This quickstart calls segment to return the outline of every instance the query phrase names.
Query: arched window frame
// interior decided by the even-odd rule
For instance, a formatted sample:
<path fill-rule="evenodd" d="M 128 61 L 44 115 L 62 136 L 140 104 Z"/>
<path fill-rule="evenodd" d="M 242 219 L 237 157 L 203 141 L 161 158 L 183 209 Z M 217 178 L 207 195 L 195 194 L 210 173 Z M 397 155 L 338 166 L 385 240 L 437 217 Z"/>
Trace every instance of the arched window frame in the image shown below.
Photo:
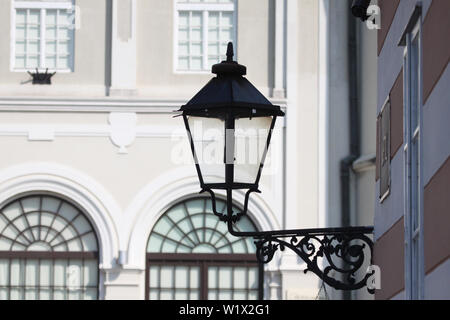
<path fill-rule="evenodd" d="M 51 243 L 57 238 L 62 238 L 63 231 L 69 227 L 77 233 L 75 237 L 63 240 L 62 242 L 53 245 L 47 244 L 52 249 L 47 251 L 35 250 L 30 251 L 13 249 L 14 244 L 18 242 L 17 239 L 8 239 L 13 241 L 9 250 L 0 250 L 0 260 L 9 260 L 8 283 L 8 299 L 11 299 L 11 293 L 13 286 L 11 282 L 11 276 L 17 276 L 12 274 L 11 269 L 12 261 L 19 262 L 20 267 L 24 266 L 27 267 L 27 260 L 39 260 L 37 275 L 40 282 L 39 271 L 41 268 L 41 261 L 52 261 L 52 265 L 51 272 L 55 273 L 55 261 L 67 260 L 67 268 L 75 260 L 81 260 L 82 266 L 79 274 L 80 280 L 79 286 L 70 283 L 70 274 L 73 270 L 65 269 L 66 275 L 64 282 L 65 289 L 59 289 L 65 291 L 65 296 L 70 299 L 69 291 L 85 291 L 90 289 L 95 291 L 95 299 L 99 299 L 100 293 L 99 244 L 97 232 L 92 222 L 87 214 L 79 206 L 69 199 L 63 196 L 47 192 L 29 192 L 11 198 L 0 206 L 0 215 L 7 224 L 0 228 L 0 237 L 7 238 L 2 234 L 7 228 L 11 226 L 18 231 L 22 239 L 28 239 L 24 236 L 27 231 L 33 238 L 33 242 L 29 243 L 29 246 L 37 242 L 42 243 L 46 241 L 51 229 L 41 223 L 42 213 L 50 213 L 54 215 L 50 228 L 58 218 L 68 223 L 48 242 Z M 40 299 L 40 292 L 42 287 L 48 288 L 51 292 L 51 299 L 53 299 L 56 290 L 54 285 L 43 286 L 38 283 L 34 286 L 28 285 L 25 278 L 22 285 L 15 285 L 20 290 L 24 290 L 23 294 L 26 300 L 27 290 L 38 290 L 37 299 Z M 95 261 L 96 268 L 95 277 L 95 285 L 82 286 L 86 276 L 84 268 L 87 261 L 91 262 Z M 39 198 L 39 210 L 25 211 L 22 201 L 33 198 Z M 11 220 L 2 211 L 17 203 L 18 203 L 22 212 Z M 43 198 L 48 198 L 59 202 L 56 212 L 42 209 Z M 85 232 L 79 233 L 77 229 L 72 223 L 81 216 L 90 229 Z M 70 221 L 59 213 L 63 205 L 66 205 L 77 212 Z M 89 250 L 83 243 L 81 238 L 88 234 L 92 234 L 95 245 L 95 250 Z M 39 224 L 31 226 L 26 214 L 39 213 Z M 80 239 L 81 250 L 69 250 L 68 242 Z M 36 241 L 35 234 L 32 229 L 39 228 L 38 234 L 40 239 L 43 227 L 48 229 L 44 240 Z M 21 231 L 14 223 L 22 216 L 25 223 L 25 229 Z M 67 250 L 52 250 L 63 244 L 64 244 Z M 54 274 L 52 274 L 52 283 L 55 281 Z M 27 272 L 22 270 L 20 276 Z M 0 284 L 0 289 L 5 287 Z"/>
<path fill-rule="evenodd" d="M 231 253 L 227 254 L 219 253 L 172 253 L 150 252 L 146 252 L 146 282 L 145 297 L 148 301 L 150 297 L 150 266 L 171 266 L 175 267 L 180 266 L 195 266 L 200 268 L 200 300 L 208 300 L 208 267 L 229 267 L 233 268 L 244 267 L 258 267 L 258 299 L 263 300 L 264 282 L 264 266 L 257 261 L 255 253 Z M 155 224 L 148 240 L 148 243 L 155 227 L 160 220 L 174 208 L 181 204 L 185 206 L 186 202 L 198 200 L 203 200 L 207 201 L 210 198 L 202 196 L 181 199 L 173 205 L 161 215 Z M 218 203 L 222 202 L 225 203 L 220 197 Z M 254 223 L 249 219 L 254 228 L 256 229 Z M 226 210 L 225 205 L 221 210 Z M 219 221 L 216 223 L 223 223 L 215 217 Z M 209 214 L 206 210 L 205 215 Z M 210 214 L 213 215 L 212 211 Z"/>

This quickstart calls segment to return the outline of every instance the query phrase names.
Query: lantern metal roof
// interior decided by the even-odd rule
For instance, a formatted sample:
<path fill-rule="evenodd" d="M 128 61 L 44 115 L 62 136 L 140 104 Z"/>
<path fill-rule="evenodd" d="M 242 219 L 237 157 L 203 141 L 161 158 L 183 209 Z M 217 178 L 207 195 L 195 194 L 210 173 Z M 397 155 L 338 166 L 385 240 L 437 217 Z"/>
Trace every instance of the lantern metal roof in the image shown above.
<path fill-rule="evenodd" d="M 232 112 L 238 117 L 285 116 L 279 106 L 274 105 L 253 85 L 244 76 L 246 73 L 246 67 L 233 60 L 233 46 L 230 41 L 227 48 L 227 60 L 212 66 L 212 73 L 218 75 L 209 81 L 188 103 L 182 106 L 180 110 L 186 115 L 190 115 L 206 117 L 218 117 L 225 112 Z"/>

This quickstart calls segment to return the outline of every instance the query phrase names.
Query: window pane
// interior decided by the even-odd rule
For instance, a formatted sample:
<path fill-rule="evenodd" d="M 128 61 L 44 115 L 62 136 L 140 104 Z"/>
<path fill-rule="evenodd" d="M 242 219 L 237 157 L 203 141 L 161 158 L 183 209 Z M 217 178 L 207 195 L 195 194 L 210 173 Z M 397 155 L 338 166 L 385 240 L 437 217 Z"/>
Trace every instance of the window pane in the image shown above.
<path fill-rule="evenodd" d="M 223 300 L 231 300 L 232 298 L 232 290 L 219 290 L 218 295 L 218 299 Z"/>
<path fill-rule="evenodd" d="M 25 68 L 25 56 L 16 56 L 15 63 L 15 68 L 21 68 L 21 69 Z"/>
<path fill-rule="evenodd" d="M 40 288 L 39 293 L 39 299 L 42 300 L 50 300 L 51 298 L 51 290 L 46 288 Z"/>
<path fill-rule="evenodd" d="M 10 291 L 10 299 L 13 300 L 23 300 L 24 296 L 24 292 L 23 288 L 19 289 L 13 288 Z"/>
<path fill-rule="evenodd" d="M 223 41 L 228 42 L 232 40 L 232 29 L 230 28 L 222 28 L 221 31 L 220 40 Z"/>
<path fill-rule="evenodd" d="M 149 291 L 149 299 L 152 300 L 157 300 L 158 298 L 158 296 L 159 290 L 153 289 Z"/>
<path fill-rule="evenodd" d="M 189 24 L 189 12 L 179 12 L 179 18 L 178 20 L 179 26 L 188 26 Z"/>
<path fill-rule="evenodd" d="M 198 267 L 191 267 L 190 270 L 190 288 L 192 288 L 196 289 L 200 287 L 200 276 L 199 278 L 200 272 L 200 268 Z"/>
<path fill-rule="evenodd" d="M 38 280 L 37 278 L 39 266 L 38 264 L 38 260 L 28 259 L 26 261 L 25 276 L 26 280 L 25 285 L 28 286 L 34 286 L 38 284 Z"/>
<path fill-rule="evenodd" d="M 26 52 L 25 50 L 26 46 L 26 45 L 25 41 L 17 41 L 16 44 L 16 53 L 18 54 L 22 54 Z"/>
<path fill-rule="evenodd" d="M 87 260 L 89 261 L 84 261 L 84 274 L 83 276 L 84 286 L 96 287 L 98 283 L 98 262 L 95 260 Z"/>
<path fill-rule="evenodd" d="M 209 267 L 208 270 L 208 288 L 217 288 L 218 286 L 217 280 L 218 274 L 218 268 L 216 267 Z"/>
<path fill-rule="evenodd" d="M 247 294 L 246 290 L 235 290 L 233 293 L 233 300 L 246 300 Z"/>
<path fill-rule="evenodd" d="M 76 229 L 79 234 L 83 234 L 87 232 L 92 230 L 92 229 L 89 223 L 85 217 L 81 215 L 79 215 L 72 223 L 74 228 Z"/>
<path fill-rule="evenodd" d="M 219 43 L 217 42 L 213 43 L 209 43 L 208 46 L 208 54 L 211 56 L 218 56 L 220 54 L 219 49 Z"/>
<path fill-rule="evenodd" d="M 232 281 L 231 283 L 232 275 L 232 268 L 230 267 L 220 267 L 219 272 L 219 288 L 231 288 L 232 286 Z"/>
<path fill-rule="evenodd" d="M 40 27 L 38 26 L 30 26 L 27 33 L 27 38 L 30 39 L 39 39 L 40 35 Z"/>
<path fill-rule="evenodd" d="M 190 300 L 199 300 L 200 298 L 199 291 L 197 290 L 191 290 L 190 295 Z"/>
<path fill-rule="evenodd" d="M 57 34 L 56 33 L 57 29 L 56 26 L 47 26 L 46 29 L 46 39 L 52 39 L 52 40 L 57 38 Z"/>
<path fill-rule="evenodd" d="M 98 289 L 96 288 L 92 289 L 92 288 L 88 289 L 87 289 L 84 295 L 84 299 L 87 300 L 93 300 L 97 299 Z"/>
<path fill-rule="evenodd" d="M 188 70 L 189 68 L 189 58 L 185 57 L 182 57 L 178 58 L 178 69 L 183 70 Z"/>
<path fill-rule="evenodd" d="M 7 259 L 0 259 L 0 287 L 3 286 L 7 286 L 9 282 L 9 260 Z"/>
<path fill-rule="evenodd" d="M 56 18 L 56 14 L 57 10 L 55 9 L 47 9 L 46 12 L 46 24 L 49 25 L 56 25 L 57 21 Z"/>
<path fill-rule="evenodd" d="M 177 243 L 171 240 L 167 239 L 166 239 L 163 244 L 162 249 L 164 252 L 168 252 L 172 253 L 176 252 L 177 244 Z"/>
<path fill-rule="evenodd" d="M 38 9 L 30 9 L 29 12 L 28 19 L 27 23 L 30 24 L 39 24 L 40 22 L 40 10 Z"/>
<path fill-rule="evenodd" d="M 189 32 L 188 29 L 182 28 L 180 28 L 178 34 L 178 38 L 180 41 L 184 41 L 189 40 L 189 34 L 188 36 Z"/>
<path fill-rule="evenodd" d="M 17 9 L 16 12 L 16 25 L 22 25 L 26 23 L 26 10 L 24 9 Z"/>
<path fill-rule="evenodd" d="M 249 268 L 248 275 L 248 282 L 249 288 L 254 289 L 256 289 L 258 286 L 258 281 L 257 283 L 258 275 L 257 277 L 258 271 L 258 269 L 256 268 Z"/>
<path fill-rule="evenodd" d="M 27 64 L 26 62 L 27 68 L 35 68 L 39 67 L 39 56 L 28 56 L 27 59 Z"/>
<path fill-rule="evenodd" d="M 190 40 L 195 41 L 200 41 L 202 39 L 201 34 L 201 29 L 199 28 L 192 28 L 191 31 L 190 36 Z"/>
<path fill-rule="evenodd" d="M 40 264 L 40 268 L 39 275 L 40 275 L 39 282 L 40 286 L 50 286 L 51 284 L 51 275 L 53 271 L 52 269 L 53 263 L 51 260 L 41 260 Z"/>
<path fill-rule="evenodd" d="M 191 55 L 201 55 L 202 53 L 202 44 L 200 43 L 194 43 L 192 44 L 191 45 Z"/>
<path fill-rule="evenodd" d="M 187 288 L 189 287 L 188 282 L 189 268 L 187 267 L 176 267 L 175 270 L 175 287 L 178 288 Z"/>
<path fill-rule="evenodd" d="M 209 12 L 208 23 L 209 26 L 214 27 L 219 26 L 219 12 Z"/>
<path fill-rule="evenodd" d="M 220 61 L 219 57 L 209 57 L 208 60 L 208 64 L 210 67 L 215 64 L 220 63 Z"/>
<path fill-rule="evenodd" d="M 186 43 L 179 43 L 178 50 L 178 54 L 182 56 L 185 56 L 189 54 L 189 43 L 185 42 Z"/>
<path fill-rule="evenodd" d="M 208 32 L 208 40 L 212 42 L 217 42 L 219 39 L 219 29 L 215 28 L 210 28 Z"/>
<path fill-rule="evenodd" d="M 258 298 L 258 291 L 256 290 L 251 290 L 248 295 L 248 300 L 257 300 Z"/>
<path fill-rule="evenodd" d="M 157 234 L 152 234 L 150 237 L 147 249 L 147 252 L 160 252 L 163 239 L 164 238 Z"/>
<path fill-rule="evenodd" d="M 220 25 L 223 26 L 232 26 L 233 24 L 233 13 L 231 12 L 222 12 L 221 15 Z"/>
<path fill-rule="evenodd" d="M 65 286 L 66 284 L 66 271 L 67 261 L 63 260 L 55 260 L 54 267 L 54 280 L 53 282 L 55 286 Z"/>
<path fill-rule="evenodd" d="M 175 300 L 187 300 L 189 296 L 189 290 L 183 289 L 179 289 L 175 291 Z"/>
<path fill-rule="evenodd" d="M 201 27 L 202 25 L 202 12 L 192 12 L 191 23 L 190 27 Z"/>
<path fill-rule="evenodd" d="M 161 300 L 171 300 L 175 297 L 173 297 L 173 292 L 174 294 L 173 290 L 169 289 L 162 289 L 160 292 L 160 296 Z"/>
<path fill-rule="evenodd" d="M 77 209 L 67 203 L 64 203 L 61 207 L 59 214 L 60 215 L 65 218 L 66 221 L 72 221 L 76 216 L 79 213 Z M 65 224 L 65 222 L 60 221 Z"/>
<path fill-rule="evenodd" d="M 71 35 L 70 34 L 71 30 L 70 30 L 66 27 L 59 27 L 58 30 L 58 39 L 69 39 Z"/>
<path fill-rule="evenodd" d="M 233 287 L 237 289 L 242 289 L 246 288 L 247 282 L 246 284 L 247 269 L 243 267 L 237 267 L 239 268 L 234 268 L 234 273 L 233 278 L 234 282 Z"/>
<path fill-rule="evenodd" d="M 58 10 L 58 25 L 61 25 L 66 26 L 70 25 L 72 21 L 70 20 L 72 19 L 71 14 L 69 14 L 67 10 L 60 10 L 62 9 Z"/>
<path fill-rule="evenodd" d="M 97 240 L 93 232 L 90 233 L 85 235 L 81 238 L 83 243 L 84 251 L 97 251 L 98 249 L 97 244 Z"/>
<path fill-rule="evenodd" d="M 157 266 L 151 266 L 149 272 L 149 282 L 150 288 L 155 288 L 159 287 L 159 267 Z"/>
<path fill-rule="evenodd" d="M 161 284 L 161 288 L 171 288 L 174 286 L 173 271 L 173 267 L 169 267 L 163 266 L 165 267 L 161 267 L 161 274 L 160 278 Z"/>
<path fill-rule="evenodd" d="M 26 35 L 26 28 L 23 26 L 19 26 L 17 27 L 16 28 L 16 39 L 25 39 Z"/>

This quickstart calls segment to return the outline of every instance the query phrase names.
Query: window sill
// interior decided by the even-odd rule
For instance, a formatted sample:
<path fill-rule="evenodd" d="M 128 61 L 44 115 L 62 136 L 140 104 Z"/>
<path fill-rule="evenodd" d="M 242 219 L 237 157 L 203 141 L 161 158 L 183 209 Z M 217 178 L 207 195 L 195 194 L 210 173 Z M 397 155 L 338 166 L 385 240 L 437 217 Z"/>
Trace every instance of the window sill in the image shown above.
<path fill-rule="evenodd" d="M 39 73 L 45 73 L 46 71 L 49 73 L 54 73 L 52 72 L 61 73 L 73 73 L 73 70 L 69 69 L 48 69 L 48 72 L 47 69 L 38 68 Z M 25 73 L 30 72 L 32 73 L 36 71 L 36 68 L 32 68 L 28 69 L 13 69 L 9 70 L 12 72 L 19 73 Z"/>

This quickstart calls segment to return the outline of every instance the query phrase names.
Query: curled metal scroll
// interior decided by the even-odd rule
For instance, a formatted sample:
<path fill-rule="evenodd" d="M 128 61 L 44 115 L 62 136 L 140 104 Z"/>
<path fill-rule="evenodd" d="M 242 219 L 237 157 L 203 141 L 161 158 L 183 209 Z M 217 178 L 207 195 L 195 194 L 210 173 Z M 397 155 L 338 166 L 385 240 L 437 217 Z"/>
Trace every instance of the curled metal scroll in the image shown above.
<path fill-rule="evenodd" d="M 257 249 L 257 258 L 259 262 L 268 263 L 273 259 L 274 255 L 277 250 L 283 251 L 288 248 L 295 252 L 307 265 L 305 272 L 311 271 L 321 278 L 325 283 L 338 290 L 356 290 L 367 286 L 367 282 L 374 272 L 367 272 L 368 263 L 366 251 L 370 250 L 370 263 L 372 258 L 373 245 L 372 240 L 363 233 L 351 232 L 351 228 L 342 228 L 342 233 L 329 233 L 306 235 L 289 235 L 287 241 L 286 236 L 267 236 L 263 238 L 256 238 L 255 242 Z M 373 294 L 374 290 L 368 288 L 368 291 Z M 319 263 L 319 258 L 322 258 L 322 263 Z"/>
<path fill-rule="evenodd" d="M 247 214 L 249 198 L 250 194 L 254 192 L 257 193 L 261 193 L 261 191 L 257 189 L 249 189 L 246 193 L 245 195 L 244 206 L 243 210 L 234 214 L 233 215 L 231 219 L 233 223 L 235 223 L 240 220 L 241 217 Z M 218 217 L 220 221 L 227 222 L 228 222 L 228 215 L 225 213 L 219 213 L 216 209 L 216 198 L 214 193 L 211 189 L 207 188 L 200 190 L 200 194 L 206 192 L 207 192 L 211 195 L 212 209 L 213 213 Z"/>

